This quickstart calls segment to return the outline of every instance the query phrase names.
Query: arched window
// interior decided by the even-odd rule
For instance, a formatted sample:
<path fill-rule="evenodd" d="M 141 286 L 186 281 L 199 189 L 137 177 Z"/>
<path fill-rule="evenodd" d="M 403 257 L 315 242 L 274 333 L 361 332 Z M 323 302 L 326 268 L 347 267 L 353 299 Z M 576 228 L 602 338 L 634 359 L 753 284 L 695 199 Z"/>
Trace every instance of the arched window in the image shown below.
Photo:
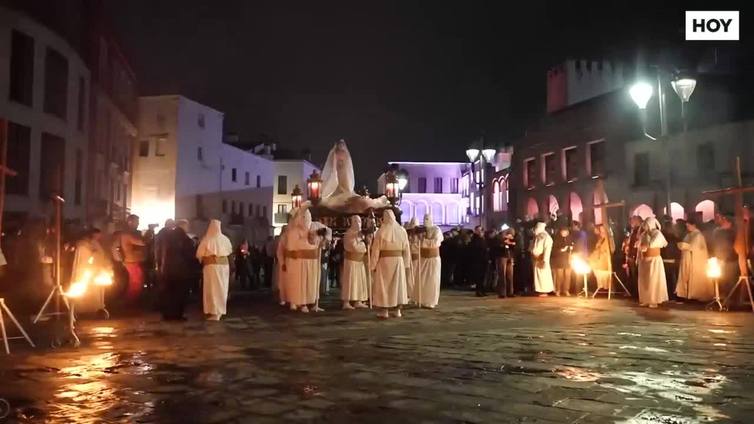
<path fill-rule="evenodd" d="M 454 225 L 460 223 L 459 216 L 459 211 L 461 207 L 460 205 L 453 203 L 447 205 L 446 210 L 446 216 L 445 223 L 448 225 Z"/>
<path fill-rule="evenodd" d="M 569 204 L 571 216 L 571 219 L 577 221 L 582 221 L 583 205 L 581 200 L 578 194 L 572 191 L 569 196 Z"/>
<path fill-rule="evenodd" d="M 537 218 L 539 214 L 539 208 L 535 199 L 530 197 L 527 202 L 527 217 L 531 219 Z"/>
<path fill-rule="evenodd" d="M 421 201 L 417 201 L 415 205 L 414 211 L 414 215 L 420 223 L 423 220 L 424 216 L 427 212 L 428 209 L 426 203 Z"/>
<path fill-rule="evenodd" d="M 703 200 L 696 205 L 695 210 L 697 214 L 701 214 L 701 219 L 705 223 L 714 219 L 715 209 L 715 202 L 710 200 Z"/>
<path fill-rule="evenodd" d="M 549 214 L 556 214 L 559 210 L 560 209 L 559 204 L 557 200 L 554 195 L 549 195 L 548 200 L 548 210 Z"/>
<path fill-rule="evenodd" d="M 444 208 L 443 208 L 442 204 L 438 203 L 433 203 L 431 207 L 431 211 L 433 222 L 437 225 L 441 225 L 445 224 Z"/>
<path fill-rule="evenodd" d="M 674 221 L 680 219 L 685 219 L 685 212 L 684 207 L 680 204 L 672 201 L 671 206 L 671 213 L 670 215 L 673 220 Z M 663 208 L 663 212 L 666 216 L 667 214 L 667 206 Z"/>
<path fill-rule="evenodd" d="M 502 181 L 494 180 L 492 181 L 493 187 L 493 211 L 502 211 L 501 204 L 502 204 L 501 199 L 502 199 L 501 192 L 501 187 L 500 185 Z"/>
<path fill-rule="evenodd" d="M 655 216 L 653 211 L 652 208 L 645 204 L 641 204 L 634 208 L 631 215 L 633 216 L 637 215 L 641 217 L 642 219 L 646 219 L 649 217 L 653 217 Z"/>
<path fill-rule="evenodd" d="M 411 219 L 412 215 L 412 203 L 404 200 L 405 201 L 401 201 L 401 203 L 399 207 L 401 211 L 401 220 L 405 223 L 409 221 Z"/>

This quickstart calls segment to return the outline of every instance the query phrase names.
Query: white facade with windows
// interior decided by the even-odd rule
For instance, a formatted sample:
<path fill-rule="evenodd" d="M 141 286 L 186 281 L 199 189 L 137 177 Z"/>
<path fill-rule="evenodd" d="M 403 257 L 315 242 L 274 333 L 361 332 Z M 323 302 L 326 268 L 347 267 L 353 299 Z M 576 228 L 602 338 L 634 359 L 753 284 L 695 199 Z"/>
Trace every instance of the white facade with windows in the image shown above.
<path fill-rule="evenodd" d="M 304 197 L 306 197 L 307 187 L 306 182 L 314 170 L 320 172 L 320 169 L 309 161 L 301 159 L 292 159 L 286 160 L 280 159 L 274 161 L 274 170 L 272 203 L 273 211 L 272 221 L 275 234 L 279 234 L 281 228 L 287 224 L 289 214 L 292 208 L 292 192 L 297 185 L 300 189 Z"/>
<path fill-rule="evenodd" d="M 401 219 L 405 223 L 415 216 L 421 224 L 426 213 L 431 213 L 435 224 L 447 227 L 461 225 L 469 223 L 467 213 L 469 209 L 468 186 L 468 174 L 464 177 L 463 173 L 468 165 L 462 162 L 389 162 L 390 165 L 396 165 L 408 174 L 408 183 L 403 193 L 399 207 L 402 213 Z"/>
<path fill-rule="evenodd" d="M 22 13 L 0 7 L 0 118 L 8 122 L 8 166 L 17 171 L 19 175 L 7 179 L 5 213 L 10 216 L 51 216 L 54 208 L 50 198 L 53 192 L 61 194 L 65 198 L 64 215 L 66 219 L 85 219 L 86 186 L 85 181 L 88 152 L 89 122 L 89 108 L 88 95 L 90 83 L 90 73 L 84 61 L 63 38 Z"/>
<path fill-rule="evenodd" d="M 264 240 L 271 232 L 272 203 L 275 168 L 273 161 L 223 143 L 223 113 L 181 96 L 180 95 L 140 97 L 139 114 L 139 141 L 135 150 L 132 202 L 132 210 L 141 217 L 143 226 L 153 223 L 162 224 L 165 219 L 173 217 L 190 219 L 193 232 L 201 234 L 208 219 L 221 219 L 228 229 L 237 239 L 245 238 L 258 243 Z"/>

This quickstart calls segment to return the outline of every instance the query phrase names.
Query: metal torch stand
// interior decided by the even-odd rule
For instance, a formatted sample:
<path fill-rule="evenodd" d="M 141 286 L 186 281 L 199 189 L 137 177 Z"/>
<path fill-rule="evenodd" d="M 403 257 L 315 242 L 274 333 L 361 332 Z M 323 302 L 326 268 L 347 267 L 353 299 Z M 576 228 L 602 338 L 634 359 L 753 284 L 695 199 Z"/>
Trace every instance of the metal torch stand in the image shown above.
<path fill-rule="evenodd" d="M 719 279 L 715 278 L 714 280 L 715 296 L 713 300 L 706 305 L 706 310 L 712 310 L 717 306 L 718 311 L 721 312 L 725 309 L 721 300 L 719 288 Z"/>
<path fill-rule="evenodd" d="M 609 285 L 607 289 L 601 288 L 597 288 L 595 292 L 593 293 L 592 298 L 596 298 L 599 293 L 606 290 L 608 295 L 607 299 L 610 300 L 614 291 L 612 290 L 613 284 L 613 277 L 616 279 L 623 290 L 623 294 L 631 298 L 631 294 L 630 292 L 622 281 L 619 277 L 616 272 L 612 272 L 611 279 L 610 277 Z"/>
<path fill-rule="evenodd" d="M 587 299 L 589 298 L 588 287 L 587 276 L 588 278 L 588 273 L 584 273 L 583 276 L 583 286 L 582 291 L 580 291 L 577 295 L 577 297 L 581 297 L 583 294 L 583 297 Z"/>
<path fill-rule="evenodd" d="M 722 303 L 721 310 L 729 310 L 733 299 L 733 295 L 738 292 L 741 285 L 745 287 L 748 297 L 749 303 L 754 313 L 754 297 L 752 296 L 752 292 L 750 282 L 750 277 L 748 276 L 741 275 L 735 285 Z"/>
<path fill-rule="evenodd" d="M 12 339 L 19 339 L 23 338 L 33 347 L 35 347 L 34 343 L 7 306 L 4 301 L 4 298 L 0 298 L 0 330 L 1 330 L 6 354 L 10 354 L 10 350 L 8 341 Z M 21 336 L 8 337 L 6 330 L 4 318 L 4 314 L 6 314 L 14 324 L 21 333 L 23 335 Z"/>

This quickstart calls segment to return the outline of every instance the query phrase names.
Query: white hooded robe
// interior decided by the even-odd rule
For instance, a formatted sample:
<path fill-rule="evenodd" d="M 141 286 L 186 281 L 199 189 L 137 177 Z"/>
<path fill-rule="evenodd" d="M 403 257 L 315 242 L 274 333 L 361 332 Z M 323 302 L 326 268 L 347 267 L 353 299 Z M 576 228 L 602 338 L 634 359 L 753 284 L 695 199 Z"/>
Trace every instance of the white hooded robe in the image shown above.
<path fill-rule="evenodd" d="M 216 315 L 222 316 L 226 314 L 226 308 L 228 293 L 230 268 L 228 263 L 223 264 L 215 264 L 203 265 L 203 309 L 205 314 Z M 223 257 L 228 258 L 232 252 L 232 246 L 230 241 L 221 231 L 221 221 L 214 219 L 210 221 L 209 226 L 205 235 L 198 246 L 196 256 L 201 262 L 204 257 L 209 257 L 214 256 L 219 258 Z"/>
<path fill-rule="evenodd" d="M 707 245 L 703 234 L 697 229 L 687 234 L 679 245 L 681 252 L 681 258 L 676 289 L 676 293 L 679 297 L 703 301 L 708 301 L 714 298 L 714 285 L 711 283 L 706 274 L 706 268 L 708 257 Z"/>
<path fill-rule="evenodd" d="M 341 290 L 341 300 L 345 302 L 350 301 L 366 301 L 369 296 L 365 260 L 359 261 L 352 260 L 346 257 L 348 254 L 365 255 L 367 250 L 361 232 L 362 223 L 360 216 L 356 215 L 351 218 L 351 225 L 343 237 L 343 245 L 346 255 L 344 255 L 342 272 L 340 276 Z"/>
<path fill-rule="evenodd" d="M 546 231 L 546 225 L 542 221 L 536 224 L 534 232 L 535 239 L 531 250 L 534 272 L 535 291 L 542 293 L 549 293 L 554 291 L 554 285 L 550 263 L 550 259 L 553 242 L 552 238 Z"/>
<path fill-rule="evenodd" d="M 404 228 L 397 223 L 393 211 L 387 209 L 383 214 L 382 224 L 376 233 L 372 246 L 371 261 L 374 273 L 373 291 L 374 305 L 378 307 L 389 308 L 404 305 L 408 303 L 406 276 L 406 269 L 411 260 L 409 243 L 407 234 Z M 397 251 L 401 252 L 400 256 L 381 256 L 381 251 Z"/>
<path fill-rule="evenodd" d="M 420 305 L 431 307 L 435 307 L 439 301 L 441 278 L 441 259 L 439 255 L 430 258 L 427 254 L 420 254 L 428 250 L 438 250 L 444 238 L 441 229 L 434 225 L 432 219 L 431 215 L 427 214 L 424 219 L 424 224 L 426 231 L 420 238 L 420 243 L 419 276 L 415 284 L 414 291 L 414 299 L 417 299 Z"/>
<path fill-rule="evenodd" d="M 658 305 L 668 300 L 668 294 L 663 260 L 661 256 L 646 256 L 647 249 L 664 248 L 668 244 L 661 231 L 661 226 L 655 218 L 651 217 L 644 222 L 644 232 L 639 242 L 638 281 L 639 300 L 640 304 L 649 305 Z"/>
<path fill-rule="evenodd" d="M 303 209 L 298 212 L 289 226 L 287 232 L 285 261 L 286 269 L 284 279 L 286 283 L 286 295 L 290 303 L 297 306 L 315 304 L 318 298 L 318 287 L 320 276 L 319 246 L 310 240 L 310 231 L 312 223 L 312 217 L 309 209 Z"/>

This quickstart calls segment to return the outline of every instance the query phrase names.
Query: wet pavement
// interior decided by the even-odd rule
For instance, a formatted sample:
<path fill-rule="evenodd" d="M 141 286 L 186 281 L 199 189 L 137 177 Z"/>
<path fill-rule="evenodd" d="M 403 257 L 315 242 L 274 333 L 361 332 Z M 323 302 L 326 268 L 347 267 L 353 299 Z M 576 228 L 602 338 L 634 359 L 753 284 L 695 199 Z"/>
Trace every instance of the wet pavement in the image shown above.
<path fill-rule="evenodd" d="M 318 314 L 294 314 L 257 297 L 234 299 L 228 319 L 220 322 L 201 322 L 196 311 L 186 323 L 161 323 L 156 314 L 99 321 L 80 321 L 81 348 L 32 349 L 15 340 L 12 357 L 0 356 L 0 396 L 10 404 L 9 416 L 0 422 L 65 422 L 258 423 L 287 421 L 370 423 L 397 422 L 650 423 L 751 422 L 754 412 L 754 314 L 741 312 L 720 314 L 687 307 L 653 310 L 641 309 L 624 300 L 590 300 L 563 298 L 476 299 L 467 293 L 443 292 L 438 310 L 406 310 L 403 318 L 379 322 L 369 310 L 342 312 L 330 303 L 330 311 Z"/>

